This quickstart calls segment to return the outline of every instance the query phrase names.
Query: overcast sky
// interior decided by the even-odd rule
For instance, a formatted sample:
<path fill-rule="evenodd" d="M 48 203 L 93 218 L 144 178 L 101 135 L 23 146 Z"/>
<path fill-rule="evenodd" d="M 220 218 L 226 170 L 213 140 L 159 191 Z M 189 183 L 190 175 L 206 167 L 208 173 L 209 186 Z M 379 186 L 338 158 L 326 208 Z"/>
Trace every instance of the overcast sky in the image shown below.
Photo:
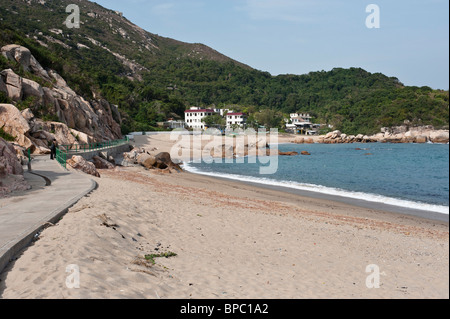
<path fill-rule="evenodd" d="M 360 67 L 370 72 L 377 72 L 396 77 L 406 85 L 429 86 L 435 89 L 449 89 L 449 0 L 257 0 L 96 0 L 97 3 L 107 8 L 123 12 L 126 18 L 149 32 L 191 43 L 203 43 L 228 56 L 259 70 L 267 71 L 274 75 L 283 74 L 301 74 L 323 70 L 328 71 L 335 67 Z M 373 12 L 365 12 L 369 4 L 376 4 L 380 10 L 380 28 L 368 28 L 365 21 Z"/>

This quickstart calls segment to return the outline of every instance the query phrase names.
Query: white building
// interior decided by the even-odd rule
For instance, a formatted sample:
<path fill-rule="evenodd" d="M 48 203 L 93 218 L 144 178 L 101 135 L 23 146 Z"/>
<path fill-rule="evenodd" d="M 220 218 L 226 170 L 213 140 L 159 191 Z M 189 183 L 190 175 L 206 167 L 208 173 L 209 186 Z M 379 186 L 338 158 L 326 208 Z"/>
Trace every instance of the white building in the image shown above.
<path fill-rule="evenodd" d="M 226 117 L 226 120 L 227 128 L 231 128 L 235 125 L 239 126 L 239 127 L 243 128 L 246 123 L 247 118 L 245 114 L 243 113 L 228 113 Z"/>
<path fill-rule="evenodd" d="M 209 109 L 203 109 L 195 107 L 189 110 L 185 111 L 185 119 L 186 125 L 188 128 L 197 129 L 205 129 L 205 125 L 202 121 L 206 116 L 210 116 L 216 114 L 215 110 Z"/>
<path fill-rule="evenodd" d="M 290 116 L 291 119 L 293 124 L 301 122 L 310 123 L 311 123 L 312 117 L 309 115 L 311 114 L 303 113 L 294 113 L 290 114 Z"/>
<path fill-rule="evenodd" d="M 312 123 L 312 118 L 310 114 L 304 113 L 294 113 L 290 114 L 290 120 L 286 119 L 286 128 L 293 131 L 297 134 L 316 135 L 320 126 L 320 125 Z"/>
<path fill-rule="evenodd" d="M 218 114 L 219 114 L 223 117 L 224 117 L 226 113 L 234 113 L 234 111 L 229 109 L 214 109 L 214 111 Z"/>

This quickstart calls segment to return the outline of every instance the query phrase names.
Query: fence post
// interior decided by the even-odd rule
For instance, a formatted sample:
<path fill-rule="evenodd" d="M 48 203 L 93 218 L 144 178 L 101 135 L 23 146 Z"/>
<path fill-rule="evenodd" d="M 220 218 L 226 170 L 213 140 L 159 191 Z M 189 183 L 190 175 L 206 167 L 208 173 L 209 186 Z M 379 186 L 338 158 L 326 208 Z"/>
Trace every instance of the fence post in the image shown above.
<path fill-rule="evenodd" d="M 27 167 L 28 165 L 28 171 L 30 172 L 32 171 L 31 166 L 31 150 L 29 147 L 28 152 L 28 162 Z"/>

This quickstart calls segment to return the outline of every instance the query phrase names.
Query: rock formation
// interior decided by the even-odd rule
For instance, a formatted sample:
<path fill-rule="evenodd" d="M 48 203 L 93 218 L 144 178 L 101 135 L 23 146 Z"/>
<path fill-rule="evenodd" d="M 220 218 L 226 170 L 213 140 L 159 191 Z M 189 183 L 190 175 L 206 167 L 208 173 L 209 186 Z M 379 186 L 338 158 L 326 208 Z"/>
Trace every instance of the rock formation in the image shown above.
<path fill-rule="evenodd" d="M 297 152 L 292 152 L 294 151 L 288 152 L 283 152 L 279 151 L 278 154 L 280 156 L 297 156 L 300 154 Z"/>
<path fill-rule="evenodd" d="M 442 143 L 444 144 L 449 143 L 449 130 L 437 130 L 432 126 L 424 126 L 412 127 L 405 125 L 401 126 L 389 128 L 382 128 L 379 134 L 375 135 L 378 139 L 379 142 L 390 143 L 425 143 L 429 142 L 434 143 Z"/>
<path fill-rule="evenodd" d="M 93 164 L 94 164 L 96 169 L 113 169 L 116 167 L 112 163 L 104 159 L 99 156 L 94 156 L 93 159 Z"/>
<path fill-rule="evenodd" d="M 155 156 L 156 162 L 154 165 L 155 168 L 164 169 L 168 168 L 171 169 L 175 169 L 178 171 L 182 171 L 181 167 L 177 164 L 172 161 L 171 156 L 170 154 L 166 152 L 161 152 L 163 153 L 160 153 Z"/>
<path fill-rule="evenodd" d="M 309 156 L 312 154 L 306 151 L 302 151 L 301 154 L 301 155 L 305 156 Z"/>
<path fill-rule="evenodd" d="M 79 144 L 118 139 L 122 138 L 120 125 L 122 121 L 117 106 L 112 105 L 103 99 L 87 101 L 70 88 L 62 77 L 53 70 L 45 70 L 33 56 L 27 48 L 17 45 L 8 45 L 1 48 L 1 52 L 4 57 L 20 64 L 24 70 L 41 79 L 43 83 L 48 83 L 48 87 L 42 85 L 33 80 L 24 78 L 16 74 L 10 69 L 0 71 L 0 90 L 15 104 L 1 104 L 0 109 L 0 127 L 3 127 L 4 131 L 16 138 L 16 143 L 38 154 L 48 152 L 48 142 L 56 138 L 60 145 L 69 144 Z M 17 108 L 18 104 L 24 100 L 33 101 L 34 106 L 21 112 Z M 45 121 L 34 115 L 49 117 L 59 121 Z"/>
<path fill-rule="evenodd" d="M 27 190 L 31 188 L 29 184 L 25 181 L 23 175 L 24 171 L 23 170 L 22 165 L 16 154 L 16 151 L 12 144 L 8 143 L 4 139 L 0 138 L 0 198 L 11 192 L 16 191 L 20 191 Z"/>
<path fill-rule="evenodd" d="M 160 153 L 154 156 L 150 154 L 144 149 L 135 148 L 131 151 L 123 154 L 124 162 L 130 165 L 139 165 L 147 169 L 151 169 L 168 170 L 174 169 L 181 172 L 182 170 L 179 164 L 173 162 L 170 154 L 166 152 Z"/>
<path fill-rule="evenodd" d="M 428 126 L 410 127 L 405 125 L 403 126 L 388 128 L 383 128 L 380 133 L 370 136 L 360 134 L 358 135 L 348 135 L 338 131 L 334 131 L 318 138 L 318 143 L 325 144 L 361 143 L 375 143 L 379 142 L 384 143 L 440 143 L 445 144 L 449 143 L 449 130 L 437 130 L 432 126 Z M 291 143 L 302 144 L 308 143 L 308 140 L 303 137 L 298 137 Z"/>
<path fill-rule="evenodd" d="M 73 156 L 71 159 L 67 160 L 67 164 L 71 167 L 77 170 L 79 170 L 85 173 L 96 177 L 100 177 L 100 175 L 95 166 L 93 163 L 86 160 L 83 157 L 79 156 Z"/>

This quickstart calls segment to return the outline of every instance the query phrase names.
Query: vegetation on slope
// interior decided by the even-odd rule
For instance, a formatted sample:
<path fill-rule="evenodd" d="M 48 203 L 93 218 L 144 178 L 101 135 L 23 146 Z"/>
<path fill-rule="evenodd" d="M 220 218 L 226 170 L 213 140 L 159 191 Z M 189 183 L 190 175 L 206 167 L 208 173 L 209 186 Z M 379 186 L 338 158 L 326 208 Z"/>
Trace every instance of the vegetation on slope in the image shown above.
<path fill-rule="evenodd" d="M 258 71 L 224 56 L 210 48 L 200 44 L 188 44 L 149 33 L 137 27 L 117 13 L 103 8 L 94 3 L 83 0 L 79 1 L 82 24 L 81 29 L 70 29 L 62 25 L 68 14 L 64 11 L 70 0 L 47 1 L 44 5 L 36 1 L 0 0 L 0 14 L 3 18 L 0 25 L 0 46 L 15 43 L 28 47 L 43 66 L 57 71 L 77 93 L 87 98 L 102 96 L 112 103 L 117 104 L 125 120 L 122 128 L 124 132 L 150 130 L 156 128 L 156 123 L 173 117 L 183 119 L 185 109 L 191 105 L 224 107 L 232 105 L 234 109 L 251 113 L 250 119 L 261 124 L 281 126 L 283 117 L 289 113 L 298 111 L 311 113 L 316 122 L 330 124 L 348 134 L 369 134 L 378 132 L 381 127 L 400 125 L 407 121 L 413 125 L 433 125 L 439 128 L 448 128 L 449 114 L 449 91 L 439 91 L 426 87 L 405 87 L 398 79 L 385 76 L 379 73 L 372 74 L 359 68 L 342 69 L 338 68 L 329 71 L 312 72 L 305 75 L 288 75 L 272 76 L 266 72 Z M 0 58 L 0 69 L 11 67 L 19 74 L 24 75 L 20 67 Z"/>

